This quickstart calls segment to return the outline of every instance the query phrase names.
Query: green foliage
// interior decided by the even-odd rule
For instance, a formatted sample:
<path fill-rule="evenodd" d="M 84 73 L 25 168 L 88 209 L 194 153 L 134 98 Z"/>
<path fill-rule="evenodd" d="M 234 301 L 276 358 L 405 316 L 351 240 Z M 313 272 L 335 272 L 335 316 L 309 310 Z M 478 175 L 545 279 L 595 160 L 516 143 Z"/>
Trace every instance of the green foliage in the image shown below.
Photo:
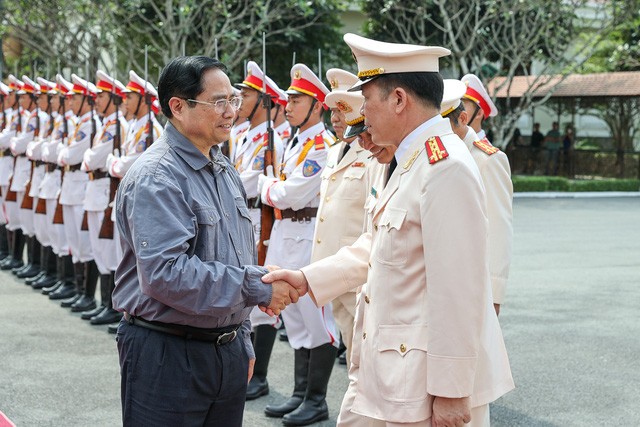
<path fill-rule="evenodd" d="M 512 178 L 514 188 L 514 192 L 543 192 L 547 191 L 562 192 L 580 192 L 603 191 L 622 191 L 626 192 L 633 191 L 640 191 L 640 180 L 636 179 L 609 179 L 587 180 L 572 180 L 562 177 L 534 176 L 526 176 L 514 175 Z"/>

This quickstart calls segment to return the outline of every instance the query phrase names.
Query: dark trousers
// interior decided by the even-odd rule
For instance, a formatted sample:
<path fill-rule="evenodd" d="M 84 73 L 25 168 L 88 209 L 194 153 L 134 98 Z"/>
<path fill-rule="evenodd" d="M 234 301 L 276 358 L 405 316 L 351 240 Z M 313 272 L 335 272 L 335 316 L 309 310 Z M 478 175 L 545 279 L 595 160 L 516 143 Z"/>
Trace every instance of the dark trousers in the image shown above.
<path fill-rule="evenodd" d="M 123 426 L 185 426 L 223 426 L 227 427 L 242 426 L 248 375 L 248 357 L 243 340 L 240 336 L 228 344 L 218 346 L 213 343 L 186 339 L 129 324 L 124 318 L 120 323 L 116 337 L 121 370 L 121 395 Z"/>

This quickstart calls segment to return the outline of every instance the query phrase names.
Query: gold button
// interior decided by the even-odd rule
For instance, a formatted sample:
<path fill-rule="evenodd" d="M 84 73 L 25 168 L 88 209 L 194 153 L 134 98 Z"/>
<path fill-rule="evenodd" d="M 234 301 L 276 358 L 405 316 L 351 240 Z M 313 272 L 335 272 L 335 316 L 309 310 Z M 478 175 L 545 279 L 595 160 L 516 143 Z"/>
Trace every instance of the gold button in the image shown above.
<path fill-rule="evenodd" d="M 400 347 L 400 352 L 402 353 L 406 352 L 406 346 L 403 344 L 401 344 Z"/>
<path fill-rule="evenodd" d="M 376 223 L 374 226 L 374 230 L 377 231 L 378 230 L 378 226 Z"/>
<path fill-rule="evenodd" d="M 335 181 L 336 179 L 335 175 L 334 177 L 333 175 L 331 178 L 332 181 Z"/>
<path fill-rule="evenodd" d="M 320 244 L 321 242 L 321 240 L 319 239 L 317 239 L 317 243 Z"/>
<path fill-rule="evenodd" d="M 325 218 L 324 220 L 324 217 L 321 217 L 320 220 L 322 222 L 324 222 Z"/>
<path fill-rule="evenodd" d="M 365 295 L 364 299 L 367 304 L 371 303 L 370 302 L 370 300 L 368 296 L 369 295 Z"/>
<path fill-rule="evenodd" d="M 325 199 L 326 203 L 327 202 L 331 199 L 330 198 L 328 195 Z"/>
<path fill-rule="evenodd" d="M 366 339 L 366 332 L 364 332 L 363 335 L 363 339 Z"/>

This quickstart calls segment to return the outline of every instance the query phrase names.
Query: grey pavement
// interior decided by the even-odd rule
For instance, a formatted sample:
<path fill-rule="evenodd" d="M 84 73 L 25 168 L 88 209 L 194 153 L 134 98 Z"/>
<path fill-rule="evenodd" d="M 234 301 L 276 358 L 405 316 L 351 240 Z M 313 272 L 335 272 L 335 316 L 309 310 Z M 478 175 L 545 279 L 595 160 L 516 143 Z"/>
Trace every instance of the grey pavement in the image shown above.
<path fill-rule="evenodd" d="M 640 364 L 637 359 L 640 351 L 640 198 L 614 198 L 517 198 L 514 203 L 514 254 L 506 301 L 500 317 L 517 388 L 492 405 L 492 426 L 640 426 Z M 119 369 L 114 336 L 106 333 L 106 327 L 95 327 L 26 286 L 5 271 L 0 276 L 0 409 L 18 426 L 120 426 Z M 277 341 L 269 372 L 271 395 L 247 403 L 244 426 L 279 426 L 281 421 L 264 417 L 261 412 L 266 404 L 283 400 L 291 393 L 293 352 L 286 343 Z M 335 425 L 341 399 L 347 384 L 346 369 L 336 363 L 330 384 L 329 403 L 331 419 L 317 426 Z"/>

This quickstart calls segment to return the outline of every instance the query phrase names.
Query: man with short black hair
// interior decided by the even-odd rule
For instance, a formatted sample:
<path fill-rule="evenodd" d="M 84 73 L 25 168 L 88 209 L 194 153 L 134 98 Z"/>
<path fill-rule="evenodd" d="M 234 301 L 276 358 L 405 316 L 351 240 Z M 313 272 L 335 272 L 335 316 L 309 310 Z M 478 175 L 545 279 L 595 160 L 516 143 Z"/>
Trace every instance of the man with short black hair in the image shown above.
<path fill-rule="evenodd" d="M 246 196 L 237 172 L 217 146 L 227 140 L 234 116 L 242 101 L 234 95 L 224 64 L 210 57 L 177 57 L 163 69 L 159 83 L 159 100 L 168 122 L 162 135 L 131 167 L 120 184 L 117 199 L 117 225 L 120 230 L 124 256 L 116 272 L 116 286 L 113 296 L 114 308 L 125 313 L 117 332 L 122 381 L 121 396 L 124 426 L 158 425 L 241 426 L 247 383 L 252 376 L 254 356 L 250 338 L 249 312 L 257 305 L 269 307 L 277 314 L 298 297 L 297 292 L 281 281 L 270 287 L 259 279 L 268 269 L 257 266 L 253 230 L 246 203 Z"/>

